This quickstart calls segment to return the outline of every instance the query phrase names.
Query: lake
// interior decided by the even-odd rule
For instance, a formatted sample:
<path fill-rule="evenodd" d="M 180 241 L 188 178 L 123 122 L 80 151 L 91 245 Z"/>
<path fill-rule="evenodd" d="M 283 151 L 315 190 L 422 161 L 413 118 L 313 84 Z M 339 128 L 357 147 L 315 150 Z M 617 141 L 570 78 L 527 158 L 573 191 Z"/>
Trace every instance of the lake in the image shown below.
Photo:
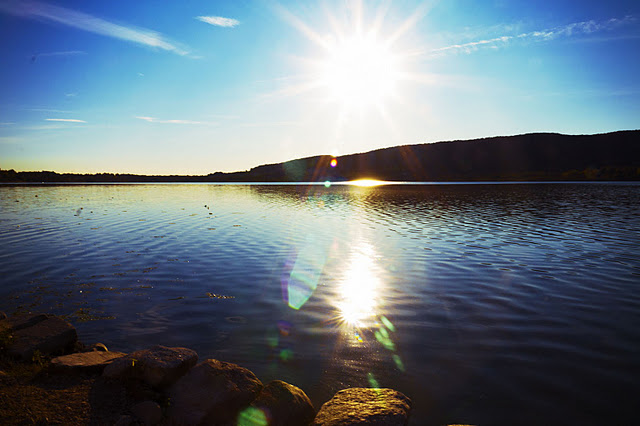
<path fill-rule="evenodd" d="M 75 325 L 83 343 L 104 342 L 110 349 L 128 352 L 158 344 L 196 349 L 201 359 L 212 358 L 237 363 L 254 371 L 264 383 L 279 378 L 303 388 L 318 408 L 339 389 L 356 386 L 392 387 L 408 395 L 414 402 L 411 424 L 471 423 L 480 425 L 619 424 L 637 422 L 640 362 L 640 185 L 633 183 L 522 183 L 514 184 L 413 184 L 380 186 L 157 184 L 0 186 L 0 310 L 46 312 L 64 315 Z"/>

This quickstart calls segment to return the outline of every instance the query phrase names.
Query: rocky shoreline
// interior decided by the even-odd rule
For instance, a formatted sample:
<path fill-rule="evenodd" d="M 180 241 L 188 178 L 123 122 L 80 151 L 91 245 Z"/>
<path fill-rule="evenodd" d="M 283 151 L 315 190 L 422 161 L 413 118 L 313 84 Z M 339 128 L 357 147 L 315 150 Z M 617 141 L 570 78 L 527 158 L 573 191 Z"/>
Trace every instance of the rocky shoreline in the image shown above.
<path fill-rule="evenodd" d="M 0 311 L 0 352 L 3 357 L 25 363 L 40 363 L 51 377 L 87 375 L 114 385 L 146 389 L 125 411 L 116 414 L 116 425 L 311 425 L 407 425 L 411 410 L 411 399 L 394 389 L 374 388 L 350 388 L 339 391 L 317 411 L 303 390 L 291 384 L 277 380 L 264 384 L 249 370 L 235 364 L 213 359 L 199 360 L 196 352 L 187 348 L 157 346 L 127 354 L 108 350 L 103 344 L 97 343 L 86 347 L 78 342 L 76 329 L 61 318 L 46 314 L 27 314 L 8 317 Z M 108 419 L 93 419 L 97 424 L 109 424 Z M 0 371 L 0 378 L 8 373 Z"/>

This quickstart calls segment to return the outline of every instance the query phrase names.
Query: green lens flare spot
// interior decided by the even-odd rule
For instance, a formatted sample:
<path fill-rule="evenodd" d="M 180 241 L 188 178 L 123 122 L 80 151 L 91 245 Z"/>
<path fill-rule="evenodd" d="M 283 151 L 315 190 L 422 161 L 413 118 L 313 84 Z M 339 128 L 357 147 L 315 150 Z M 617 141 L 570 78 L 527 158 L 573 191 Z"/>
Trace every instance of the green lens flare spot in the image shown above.
<path fill-rule="evenodd" d="M 289 349 L 284 349 L 280 352 L 280 356 L 279 354 L 281 360 L 286 362 L 292 360 L 293 358 L 293 351 Z"/>
<path fill-rule="evenodd" d="M 395 327 L 391 321 L 385 316 L 381 316 L 381 321 L 385 326 L 388 329 L 393 332 L 397 331 L 396 330 Z"/>
<path fill-rule="evenodd" d="M 331 182 L 327 180 L 327 181 L 324 182 L 324 186 L 328 188 L 331 186 Z"/>
<path fill-rule="evenodd" d="M 274 333 L 269 333 L 271 334 L 267 336 L 267 344 L 272 348 L 274 348 L 278 346 L 279 341 L 279 337 L 277 333 L 278 332 Z"/>
<path fill-rule="evenodd" d="M 379 383 L 376 379 L 374 375 L 370 372 L 368 373 L 367 374 L 367 378 L 369 383 L 372 388 L 378 388 L 380 387 Z"/>
<path fill-rule="evenodd" d="M 395 345 L 392 340 L 388 337 L 388 333 L 382 333 L 382 330 L 387 331 L 384 329 L 382 329 L 375 332 L 374 335 L 376 339 L 380 343 L 387 349 L 393 351 L 395 351 Z"/>
<path fill-rule="evenodd" d="M 265 413 L 261 410 L 254 407 L 249 407 L 241 412 L 238 416 L 237 423 L 238 426 L 264 426 L 269 425 Z"/>
<path fill-rule="evenodd" d="M 403 372 L 405 371 L 405 367 L 401 359 L 398 354 L 394 354 L 393 353 L 392 358 L 396 366 L 399 370 Z"/>

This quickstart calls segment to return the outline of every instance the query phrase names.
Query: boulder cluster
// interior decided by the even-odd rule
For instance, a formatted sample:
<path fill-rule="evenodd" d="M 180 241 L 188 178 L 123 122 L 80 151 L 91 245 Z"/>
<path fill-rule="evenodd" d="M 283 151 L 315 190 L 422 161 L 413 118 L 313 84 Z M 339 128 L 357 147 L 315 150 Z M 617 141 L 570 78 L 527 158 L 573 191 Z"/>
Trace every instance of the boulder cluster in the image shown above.
<path fill-rule="evenodd" d="M 58 317 L 48 314 L 8 316 L 0 313 L 0 349 L 11 357 L 27 361 L 35 361 L 41 358 L 51 358 L 48 369 L 61 374 L 87 373 L 100 374 L 105 380 L 141 383 L 153 389 L 157 397 L 139 402 L 117 421 L 118 426 L 138 424 L 153 425 L 371 425 L 407 425 L 412 401 L 401 393 L 392 389 L 372 388 L 352 388 L 339 391 L 316 412 L 305 392 L 291 384 L 276 379 L 264 385 L 253 372 L 235 364 L 208 358 L 198 363 L 198 353 L 188 348 L 157 346 L 127 354 L 110 351 L 101 343 L 86 347 L 78 343 L 76 331 L 72 325 Z"/>

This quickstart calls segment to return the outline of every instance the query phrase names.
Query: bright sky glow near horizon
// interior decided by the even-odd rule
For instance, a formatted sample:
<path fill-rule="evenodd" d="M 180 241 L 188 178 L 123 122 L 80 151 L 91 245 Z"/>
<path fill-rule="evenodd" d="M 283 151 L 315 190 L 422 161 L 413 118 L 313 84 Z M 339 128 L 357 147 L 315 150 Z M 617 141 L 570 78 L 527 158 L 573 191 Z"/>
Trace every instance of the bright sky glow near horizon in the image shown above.
<path fill-rule="evenodd" d="M 0 169 L 89 173 L 194 174 L 246 170 L 259 165 L 321 154 L 340 155 L 399 145 L 536 132 L 587 134 L 640 128 L 640 4 L 637 0 L 532 2 L 520 0 L 363 1 L 222 1 L 164 2 L 5 0 L 0 5 Z"/>

